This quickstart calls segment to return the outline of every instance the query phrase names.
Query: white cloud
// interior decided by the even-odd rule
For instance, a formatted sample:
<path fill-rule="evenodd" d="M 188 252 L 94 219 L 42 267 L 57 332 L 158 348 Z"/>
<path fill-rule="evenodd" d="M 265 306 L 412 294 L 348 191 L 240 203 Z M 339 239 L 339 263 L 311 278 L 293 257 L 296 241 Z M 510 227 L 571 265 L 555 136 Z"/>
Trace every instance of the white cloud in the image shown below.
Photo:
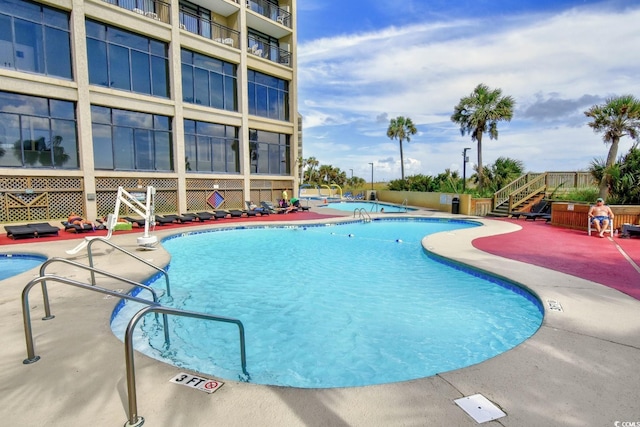
<path fill-rule="evenodd" d="M 527 168 L 534 171 L 584 169 L 594 157 L 604 157 L 607 149 L 600 136 L 590 131 L 583 111 L 609 96 L 629 93 L 640 96 L 640 82 L 637 78 L 640 56 L 635 54 L 640 36 L 640 7 L 621 11 L 589 8 L 574 9 L 555 15 L 536 15 L 469 21 L 465 20 L 384 28 L 376 32 L 316 40 L 298 45 L 299 67 L 300 112 L 304 117 L 304 157 L 311 156 L 365 178 L 369 162 L 375 162 L 380 180 L 398 179 L 400 175 L 398 143 L 385 137 L 389 118 L 399 115 L 409 116 L 418 126 L 419 134 L 403 145 L 405 152 L 405 175 L 420 173 L 437 174 L 448 168 L 461 170 L 461 148 L 471 146 L 470 159 L 475 157 L 475 145 L 468 136 L 462 137 L 457 126 L 448 119 L 460 98 L 469 94 L 478 83 L 484 83 L 514 97 L 517 104 L 513 122 L 499 124 L 499 140 L 483 140 L 483 160 L 486 165 L 502 155 L 522 160 Z M 375 160 L 389 158 L 395 161 L 382 163 Z"/>

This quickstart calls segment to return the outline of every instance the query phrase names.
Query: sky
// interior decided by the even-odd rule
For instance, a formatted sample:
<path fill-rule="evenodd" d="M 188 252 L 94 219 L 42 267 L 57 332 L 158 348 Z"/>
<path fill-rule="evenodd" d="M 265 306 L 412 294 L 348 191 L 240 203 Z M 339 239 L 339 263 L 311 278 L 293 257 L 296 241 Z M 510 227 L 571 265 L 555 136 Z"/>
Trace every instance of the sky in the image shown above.
<path fill-rule="evenodd" d="M 459 0 L 297 0 L 298 60 L 298 109 L 303 118 L 303 158 L 315 157 L 320 163 L 340 168 L 348 177 L 357 176 L 370 182 L 373 164 L 374 182 L 401 179 L 399 142 L 385 136 L 390 119 L 399 116 L 410 117 L 419 132 L 403 143 L 405 177 L 418 174 L 436 175 L 448 169 L 463 173 L 462 149 L 468 147 L 467 178 L 477 162 L 477 145 L 468 135 L 462 136 L 458 125 L 450 120 L 454 107 L 481 82 L 514 98 L 516 103 L 512 121 L 498 123 L 498 140 L 482 139 L 483 164 L 489 165 L 502 156 L 522 161 L 527 172 L 587 170 L 593 160 L 606 158 L 609 147 L 589 126 L 584 112 L 594 105 L 604 104 L 609 97 L 630 94 L 640 99 L 640 0 L 591 1 L 565 0 Z M 627 137 L 621 140 L 619 154 L 627 153 L 633 142 Z"/>

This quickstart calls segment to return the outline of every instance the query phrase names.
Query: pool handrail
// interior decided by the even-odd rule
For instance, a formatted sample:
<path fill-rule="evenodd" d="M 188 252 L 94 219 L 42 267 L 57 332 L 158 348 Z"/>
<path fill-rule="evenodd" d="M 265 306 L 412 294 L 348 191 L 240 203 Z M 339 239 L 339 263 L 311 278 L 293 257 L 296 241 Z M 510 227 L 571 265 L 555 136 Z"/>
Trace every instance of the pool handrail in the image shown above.
<path fill-rule="evenodd" d="M 108 240 L 101 238 L 97 238 L 89 241 L 87 247 L 88 258 L 90 267 L 93 267 L 93 258 L 92 247 L 95 242 L 101 241 L 112 247 L 117 250 L 135 259 L 156 270 L 162 274 L 165 278 L 167 296 L 171 297 L 171 293 L 169 280 L 169 276 L 167 271 L 153 264 L 131 252 L 130 252 Z M 95 278 L 92 272 L 92 282 L 96 283 L 95 282 Z"/>
<path fill-rule="evenodd" d="M 55 262 L 59 262 L 69 264 L 82 269 L 89 270 L 91 273 L 91 285 L 96 287 L 95 277 L 95 273 L 101 274 L 107 277 L 121 281 L 130 285 L 143 288 L 151 292 L 154 303 L 158 303 L 157 291 L 150 286 L 128 279 L 100 269 L 70 260 L 65 258 L 54 257 L 45 261 L 40 267 L 40 277 L 46 277 L 48 276 L 45 271 L 47 266 Z M 41 284 L 43 295 L 43 302 L 45 313 L 45 317 L 41 320 L 48 320 L 54 318 L 51 312 L 46 283 L 46 279 L 41 282 Z"/>
<path fill-rule="evenodd" d="M 35 355 L 35 346 L 33 340 L 33 336 L 29 306 L 29 292 L 37 283 L 43 283 L 48 280 L 62 283 L 97 292 L 102 293 L 147 305 L 154 306 L 160 303 L 148 300 L 97 286 L 54 275 L 45 275 L 33 279 L 26 285 L 22 292 L 22 302 L 23 320 L 25 331 L 25 335 L 27 350 L 27 358 L 23 360 L 23 364 L 30 364 L 38 361 L 41 357 Z M 167 320 L 164 318 L 165 330 L 167 330 Z"/>
<path fill-rule="evenodd" d="M 409 199 L 405 198 L 402 203 L 401 206 L 402 207 L 404 207 L 405 211 L 405 213 L 408 212 L 408 200 Z"/>
<path fill-rule="evenodd" d="M 357 208 L 355 209 L 354 210 L 353 217 L 355 218 L 357 214 L 359 214 L 359 218 L 361 218 L 366 222 L 370 222 L 371 220 L 371 218 L 364 208 Z"/>
<path fill-rule="evenodd" d="M 176 315 L 236 324 L 239 328 L 241 360 L 242 370 L 248 380 L 250 376 L 246 369 L 246 358 L 244 326 L 240 320 L 221 316 L 217 316 L 201 313 L 154 305 L 150 305 L 139 310 L 130 320 L 125 332 L 124 340 L 125 346 L 125 357 L 129 414 L 128 422 L 124 426 L 141 426 L 144 422 L 144 418 L 137 415 L 137 402 L 135 378 L 135 371 L 133 341 L 133 333 L 136 325 L 140 319 L 150 312 L 161 312 L 166 319 L 166 315 Z M 165 338 L 167 338 L 166 327 L 165 323 Z"/>

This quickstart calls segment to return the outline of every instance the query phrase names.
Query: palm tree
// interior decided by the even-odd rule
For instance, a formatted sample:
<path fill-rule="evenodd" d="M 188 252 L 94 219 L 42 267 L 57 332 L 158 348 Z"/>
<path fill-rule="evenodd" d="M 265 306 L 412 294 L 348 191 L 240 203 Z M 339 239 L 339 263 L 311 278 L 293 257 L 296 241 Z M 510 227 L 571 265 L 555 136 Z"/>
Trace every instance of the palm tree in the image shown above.
<path fill-rule="evenodd" d="M 632 95 L 623 95 L 621 96 L 608 98 L 603 105 L 595 105 L 583 113 L 594 121 L 587 124 L 597 133 L 604 132 L 603 140 L 605 144 L 611 143 L 607 157 L 599 188 L 599 197 L 606 198 L 608 194 L 611 176 L 608 170 L 613 166 L 616 160 L 618 149 L 620 139 L 624 136 L 628 136 L 635 140 L 634 147 L 637 145 L 638 133 L 640 130 L 640 101 Z"/>
<path fill-rule="evenodd" d="M 491 139 L 498 139 L 498 134 L 497 123 L 500 121 L 510 121 L 513 115 L 515 100 L 510 96 L 502 96 L 502 89 L 491 89 L 487 86 L 483 84 L 479 84 L 470 95 L 461 99 L 458 105 L 454 106 L 454 112 L 450 120 L 460 125 L 460 130 L 462 135 L 469 134 L 472 140 L 477 142 L 477 152 L 478 160 L 477 164 L 478 182 L 481 189 L 484 185 L 484 170 L 482 160 L 482 138 L 484 133 L 488 133 Z"/>
<path fill-rule="evenodd" d="M 310 183 L 315 182 L 314 179 L 314 168 L 318 166 L 319 166 L 319 161 L 314 157 L 309 157 L 306 162 L 309 167 L 308 172 L 308 182 Z"/>
<path fill-rule="evenodd" d="M 402 144 L 403 140 L 410 141 L 410 136 L 416 134 L 417 130 L 410 118 L 401 116 L 399 116 L 395 119 L 391 119 L 387 132 L 387 136 L 391 139 L 398 139 L 400 148 L 401 170 L 401 177 L 404 181 L 404 171 L 403 148 Z"/>

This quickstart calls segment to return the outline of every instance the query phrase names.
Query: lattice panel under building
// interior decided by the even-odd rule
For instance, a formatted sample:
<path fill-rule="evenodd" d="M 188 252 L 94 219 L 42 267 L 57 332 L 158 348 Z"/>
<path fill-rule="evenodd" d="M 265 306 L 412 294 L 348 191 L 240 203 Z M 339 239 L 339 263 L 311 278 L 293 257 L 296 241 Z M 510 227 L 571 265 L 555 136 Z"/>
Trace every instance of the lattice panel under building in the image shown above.
<path fill-rule="evenodd" d="M 236 190 L 243 190 L 243 180 L 239 179 L 186 179 L 186 186 L 187 190 Z"/>
<path fill-rule="evenodd" d="M 67 217 L 72 210 L 84 216 L 85 208 L 83 194 L 83 179 L 76 177 L 1 177 L 0 182 L 0 188 L 4 191 L 0 192 L 0 222 L 9 223 L 58 220 Z"/>
<path fill-rule="evenodd" d="M 147 186 L 152 186 L 156 189 L 155 202 L 155 211 L 160 214 L 165 213 L 177 213 L 178 208 L 177 179 L 149 178 L 124 178 L 100 177 L 96 179 L 96 187 L 97 191 L 96 196 L 97 212 L 99 217 L 103 217 L 114 211 L 118 189 L 121 185 L 127 192 L 132 193 L 146 192 Z M 137 216 L 137 214 L 128 207 L 122 204 L 119 214 L 121 216 Z"/>
<path fill-rule="evenodd" d="M 192 212 L 195 211 L 210 211 L 214 209 L 244 209 L 245 207 L 243 193 L 242 189 L 234 190 L 219 189 L 212 190 L 188 190 L 186 195 L 187 201 L 187 210 Z M 221 202 L 218 207 L 216 201 L 213 205 L 208 202 L 210 201 L 219 200 L 215 197 L 213 197 L 216 192 L 221 198 Z"/>

